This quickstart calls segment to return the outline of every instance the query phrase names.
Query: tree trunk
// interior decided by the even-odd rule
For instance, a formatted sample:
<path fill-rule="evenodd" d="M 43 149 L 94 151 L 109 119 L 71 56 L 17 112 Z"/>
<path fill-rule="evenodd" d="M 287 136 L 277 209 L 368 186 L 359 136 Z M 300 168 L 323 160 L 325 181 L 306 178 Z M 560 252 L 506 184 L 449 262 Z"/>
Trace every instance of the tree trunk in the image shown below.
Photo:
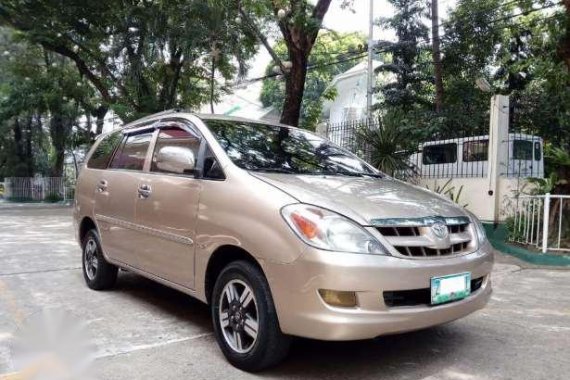
<path fill-rule="evenodd" d="M 33 129 L 33 116 L 31 115 L 26 118 L 25 141 L 25 155 L 26 159 L 25 159 L 27 175 L 28 177 L 32 177 L 34 174 L 34 161 L 32 149 Z"/>
<path fill-rule="evenodd" d="M 303 52 L 291 49 L 290 57 L 292 64 L 291 70 L 286 77 L 286 90 L 283 108 L 281 116 L 280 122 L 287 125 L 298 126 L 301 113 L 301 109 L 304 92 L 304 88 L 307 72 L 307 58 Z"/>
<path fill-rule="evenodd" d="M 19 163 L 15 165 L 13 171 L 12 175 L 18 177 L 28 177 L 29 175 L 28 161 L 25 149 L 25 144 L 23 132 L 20 120 L 17 116 L 14 120 L 13 129 L 14 140 L 16 157 L 18 157 Z"/>
<path fill-rule="evenodd" d="M 50 134 L 54 151 L 54 157 L 51 172 L 51 177 L 62 177 L 63 173 L 64 162 L 65 154 L 65 138 L 66 140 L 64 121 L 62 116 L 58 114 L 53 114 L 50 123 Z"/>
<path fill-rule="evenodd" d="M 211 65 L 210 80 L 210 108 L 211 114 L 214 114 L 214 100 L 215 80 L 215 59 L 216 58 L 212 57 Z"/>
<path fill-rule="evenodd" d="M 96 117 L 96 135 L 98 135 L 102 133 L 103 132 L 104 122 L 105 117 L 109 109 L 110 108 L 106 105 L 101 105 L 92 112 L 93 116 Z"/>
<path fill-rule="evenodd" d="M 443 105 L 443 95 L 444 91 L 443 86 L 440 45 L 439 28 L 438 5 L 438 0 L 432 0 L 431 9 L 432 35 L 432 55 L 434 66 L 435 86 L 436 90 L 435 103 L 435 108 L 437 113 L 441 112 Z"/>

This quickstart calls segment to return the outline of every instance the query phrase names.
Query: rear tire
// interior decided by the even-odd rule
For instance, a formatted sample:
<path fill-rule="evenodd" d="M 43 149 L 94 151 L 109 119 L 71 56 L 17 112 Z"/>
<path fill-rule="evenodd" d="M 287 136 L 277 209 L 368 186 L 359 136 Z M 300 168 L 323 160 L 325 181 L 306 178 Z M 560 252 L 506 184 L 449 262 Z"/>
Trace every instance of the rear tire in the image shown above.
<path fill-rule="evenodd" d="M 112 288 L 117 281 L 118 268 L 105 260 L 100 242 L 99 236 L 96 230 L 92 229 L 85 234 L 82 243 L 83 254 L 82 252 L 82 265 L 84 278 L 88 287 L 94 290 L 103 290 Z"/>
<path fill-rule="evenodd" d="M 281 332 L 268 283 L 260 269 L 247 261 L 237 261 L 229 264 L 219 275 L 214 286 L 211 302 L 211 311 L 216 339 L 226 359 L 234 366 L 240 369 L 251 372 L 259 371 L 277 364 L 285 358 L 289 350 L 291 338 Z"/>

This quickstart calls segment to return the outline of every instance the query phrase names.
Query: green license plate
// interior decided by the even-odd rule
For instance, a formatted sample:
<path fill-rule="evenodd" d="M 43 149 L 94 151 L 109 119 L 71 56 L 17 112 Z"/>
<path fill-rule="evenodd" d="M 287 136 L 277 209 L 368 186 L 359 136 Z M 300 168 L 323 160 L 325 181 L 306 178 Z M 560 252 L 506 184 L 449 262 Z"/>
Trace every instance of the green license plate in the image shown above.
<path fill-rule="evenodd" d="M 468 296 L 471 292 L 471 273 L 460 273 L 462 274 L 457 274 L 439 277 L 435 277 L 431 278 L 431 304 L 435 305 L 462 299 Z"/>

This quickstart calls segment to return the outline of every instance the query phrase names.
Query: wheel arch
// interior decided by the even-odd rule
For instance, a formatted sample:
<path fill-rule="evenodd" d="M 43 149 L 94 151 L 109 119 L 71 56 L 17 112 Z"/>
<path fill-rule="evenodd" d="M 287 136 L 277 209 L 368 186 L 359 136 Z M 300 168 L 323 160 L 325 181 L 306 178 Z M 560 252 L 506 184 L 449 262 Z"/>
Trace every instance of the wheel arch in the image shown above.
<path fill-rule="evenodd" d="M 78 238 L 79 236 L 79 242 L 83 242 L 83 240 L 88 231 L 92 229 L 97 229 L 97 227 L 94 221 L 91 217 L 87 216 L 80 221 L 79 228 L 78 234 L 79 233 Z"/>
<path fill-rule="evenodd" d="M 232 262 L 239 261 L 245 261 L 254 265 L 262 272 L 265 277 L 265 273 L 261 265 L 253 255 L 241 247 L 230 245 L 224 245 L 217 248 L 210 257 L 206 268 L 204 289 L 207 304 L 210 304 L 213 290 L 216 280 L 223 269 Z"/>

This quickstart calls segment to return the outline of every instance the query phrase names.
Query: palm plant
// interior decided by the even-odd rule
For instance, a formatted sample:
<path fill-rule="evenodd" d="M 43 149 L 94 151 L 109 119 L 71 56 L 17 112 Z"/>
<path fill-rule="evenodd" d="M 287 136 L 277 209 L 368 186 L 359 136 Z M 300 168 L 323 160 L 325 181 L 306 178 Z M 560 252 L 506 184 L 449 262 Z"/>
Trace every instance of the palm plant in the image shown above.
<path fill-rule="evenodd" d="M 409 134 L 403 126 L 402 119 L 402 115 L 398 112 L 393 112 L 378 118 L 378 124 L 369 123 L 358 128 L 355 133 L 356 145 L 361 148 L 371 164 L 379 170 L 391 176 L 408 177 L 413 175 L 415 171 L 409 160 L 409 156 L 413 151 L 416 144 L 410 140 Z"/>

